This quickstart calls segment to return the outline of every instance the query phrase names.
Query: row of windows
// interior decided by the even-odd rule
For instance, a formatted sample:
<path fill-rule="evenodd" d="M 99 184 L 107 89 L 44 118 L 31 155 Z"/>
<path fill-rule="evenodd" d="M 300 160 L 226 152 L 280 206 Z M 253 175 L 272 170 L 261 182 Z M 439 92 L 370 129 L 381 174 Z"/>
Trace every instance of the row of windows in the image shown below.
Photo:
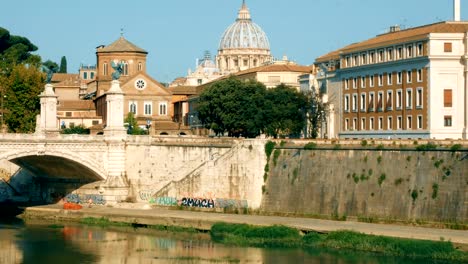
<path fill-rule="evenodd" d="M 409 44 L 392 46 L 375 50 L 371 50 L 367 51 L 346 56 L 344 60 L 344 67 L 346 68 L 353 67 L 370 64 L 387 62 L 390 61 L 405 59 L 416 57 L 423 56 L 424 52 L 424 46 L 422 42 L 412 43 Z"/>
<path fill-rule="evenodd" d="M 403 90 L 398 88 L 395 92 L 392 90 L 373 92 L 357 94 L 358 93 L 350 94 L 345 94 L 344 99 L 344 112 L 358 112 L 358 103 L 360 112 L 373 112 L 392 111 L 395 104 L 395 110 L 402 110 L 404 104 L 406 109 L 413 109 L 413 102 L 415 101 L 416 109 L 423 109 L 423 88 L 420 87 L 416 89 L 415 99 L 412 88 L 407 88 L 405 91 L 405 95 L 403 95 Z"/>
<path fill-rule="evenodd" d="M 144 115 L 153 115 L 152 102 L 144 102 Z M 159 103 L 159 114 L 160 116 L 164 116 L 167 115 L 167 102 L 161 102 L 163 103 Z M 132 102 L 129 102 L 129 112 L 131 112 L 136 115 L 138 115 L 137 108 L 138 110 L 138 102 L 134 101 L 130 101 Z"/>
<path fill-rule="evenodd" d="M 94 78 L 95 73 L 94 72 L 90 72 L 89 75 L 89 79 L 93 80 Z M 88 72 L 83 72 L 83 79 L 86 80 L 88 79 Z"/>
<path fill-rule="evenodd" d="M 124 61 L 122 61 L 123 65 L 122 71 L 122 75 L 127 76 L 129 75 L 128 63 Z M 102 74 L 105 76 L 107 76 L 109 74 L 108 70 L 108 65 L 109 64 L 105 63 L 103 65 L 103 70 Z M 139 62 L 138 65 L 138 71 L 142 71 L 143 70 L 143 66 L 141 62 Z"/>
<path fill-rule="evenodd" d="M 391 73 L 379 74 L 367 76 L 358 77 L 342 79 L 344 80 L 344 88 L 348 90 L 351 86 L 353 89 L 362 88 L 366 88 L 367 80 L 369 81 L 369 87 L 375 87 L 375 79 L 377 79 L 378 86 L 383 86 L 385 82 L 388 85 L 393 85 L 393 83 L 399 84 L 403 84 L 403 77 L 406 77 L 406 83 L 413 83 L 413 71 L 408 71 L 404 72 L 400 71 L 399 72 Z M 423 73 L 422 69 L 415 70 L 417 82 L 423 82 Z"/>
<path fill-rule="evenodd" d="M 366 118 L 361 118 L 358 125 L 358 118 L 353 118 L 351 124 L 349 118 L 345 119 L 345 125 L 344 127 L 345 131 L 359 130 L 363 131 L 364 130 L 384 130 L 384 126 L 386 130 L 400 130 L 404 129 L 408 130 L 413 129 L 414 124 L 413 123 L 413 116 L 409 115 L 406 118 L 406 124 L 403 123 L 404 119 L 403 116 L 396 116 L 396 123 L 394 123 L 394 118 L 391 116 L 387 117 L 385 125 L 384 122 L 384 117 L 376 117 L 378 118 L 371 117 L 367 120 L 369 120 L 368 124 Z M 416 129 L 423 129 L 423 116 L 419 114 L 416 118 Z"/>
<path fill-rule="evenodd" d="M 397 130 L 402 130 L 405 126 L 407 130 L 413 129 L 413 117 L 409 114 L 406 118 L 406 122 L 407 123 L 403 124 L 403 116 L 396 116 L 396 125 L 392 116 L 387 117 L 386 124 L 386 130 L 395 130 L 395 125 Z M 378 117 L 376 120 L 373 116 L 369 118 L 369 123 L 367 123 L 367 119 L 365 117 L 360 119 L 359 130 L 384 130 L 384 117 Z M 358 130 L 358 119 L 353 117 L 351 125 L 349 119 L 345 119 L 345 131 Z M 418 115 L 416 119 L 416 129 L 423 129 L 423 115 Z M 452 116 L 444 116 L 444 127 L 452 127 Z M 377 124 L 374 122 L 377 121 Z"/>

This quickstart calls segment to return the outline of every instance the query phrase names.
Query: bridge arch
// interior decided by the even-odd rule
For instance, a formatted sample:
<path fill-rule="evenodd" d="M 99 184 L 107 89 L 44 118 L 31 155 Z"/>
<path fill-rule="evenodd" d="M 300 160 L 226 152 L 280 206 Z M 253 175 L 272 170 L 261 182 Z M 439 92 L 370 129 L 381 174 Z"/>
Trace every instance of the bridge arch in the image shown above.
<path fill-rule="evenodd" d="M 89 182 L 104 180 L 107 178 L 106 172 L 101 163 L 96 160 L 85 158 L 81 155 L 68 151 L 53 149 L 55 150 L 31 151 L 10 151 L 0 155 L 0 159 L 5 159 L 37 175 L 48 178 L 81 179 Z"/>

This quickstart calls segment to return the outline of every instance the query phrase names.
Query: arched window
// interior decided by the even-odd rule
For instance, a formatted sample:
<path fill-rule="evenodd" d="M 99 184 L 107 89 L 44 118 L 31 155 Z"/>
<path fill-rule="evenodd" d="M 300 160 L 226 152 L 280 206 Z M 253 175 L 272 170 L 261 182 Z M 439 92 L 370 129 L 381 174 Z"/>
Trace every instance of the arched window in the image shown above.
<path fill-rule="evenodd" d="M 138 63 L 138 71 L 142 71 L 142 63 L 140 63 L 142 62 Z"/>
<path fill-rule="evenodd" d="M 161 103 L 159 105 L 159 114 L 160 116 L 164 116 L 167 115 L 167 103 L 165 102 Z"/>
<path fill-rule="evenodd" d="M 123 68 L 122 75 L 127 76 L 129 75 L 128 67 L 128 63 L 127 62 L 123 62 Z"/>
<path fill-rule="evenodd" d="M 129 112 L 132 112 L 135 116 L 137 113 L 137 103 L 133 101 L 132 100 L 129 104 Z"/>
<path fill-rule="evenodd" d="M 106 76 L 108 75 L 108 65 L 109 64 L 105 63 L 103 65 L 103 75 Z"/>

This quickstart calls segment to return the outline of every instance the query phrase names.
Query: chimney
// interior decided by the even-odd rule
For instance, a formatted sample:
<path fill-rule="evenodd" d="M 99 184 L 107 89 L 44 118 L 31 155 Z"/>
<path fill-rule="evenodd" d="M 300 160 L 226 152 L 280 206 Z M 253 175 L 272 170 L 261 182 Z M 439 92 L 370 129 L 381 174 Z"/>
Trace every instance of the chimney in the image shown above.
<path fill-rule="evenodd" d="M 454 0 L 454 21 L 460 21 L 460 0 Z"/>

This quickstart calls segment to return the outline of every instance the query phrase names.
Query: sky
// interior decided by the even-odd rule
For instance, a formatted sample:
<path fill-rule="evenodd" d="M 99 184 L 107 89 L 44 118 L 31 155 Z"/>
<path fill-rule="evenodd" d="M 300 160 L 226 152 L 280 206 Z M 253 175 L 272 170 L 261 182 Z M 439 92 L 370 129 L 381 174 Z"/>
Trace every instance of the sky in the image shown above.
<path fill-rule="evenodd" d="M 126 39 L 149 52 L 147 59 L 147 73 L 160 82 L 170 82 L 177 77 L 186 76 L 189 68 L 195 69 L 196 58 L 202 58 L 205 51 L 210 51 L 213 57 L 217 52 L 220 39 L 226 28 L 234 22 L 243 0 L 77 0 L 0 0 L 0 27 L 6 28 L 12 34 L 26 37 L 39 48 L 36 53 L 45 61 L 50 59 L 60 64 L 61 56 L 66 56 L 68 73 L 77 73 L 81 64 L 88 65 L 96 65 L 96 47 L 100 45 L 109 45 L 120 37 L 122 27 Z M 403 28 L 407 28 L 449 20 L 453 20 L 453 0 L 286 0 L 246 0 L 254 23 L 258 24 L 266 33 L 269 39 L 272 55 L 277 58 L 282 58 L 284 54 L 291 60 L 302 65 L 311 65 L 317 57 L 355 42 L 359 42 L 386 32 L 391 25 L 399 25 Z M 461 20 L 468 19 L 468 0 L 461 0 Z"/>

